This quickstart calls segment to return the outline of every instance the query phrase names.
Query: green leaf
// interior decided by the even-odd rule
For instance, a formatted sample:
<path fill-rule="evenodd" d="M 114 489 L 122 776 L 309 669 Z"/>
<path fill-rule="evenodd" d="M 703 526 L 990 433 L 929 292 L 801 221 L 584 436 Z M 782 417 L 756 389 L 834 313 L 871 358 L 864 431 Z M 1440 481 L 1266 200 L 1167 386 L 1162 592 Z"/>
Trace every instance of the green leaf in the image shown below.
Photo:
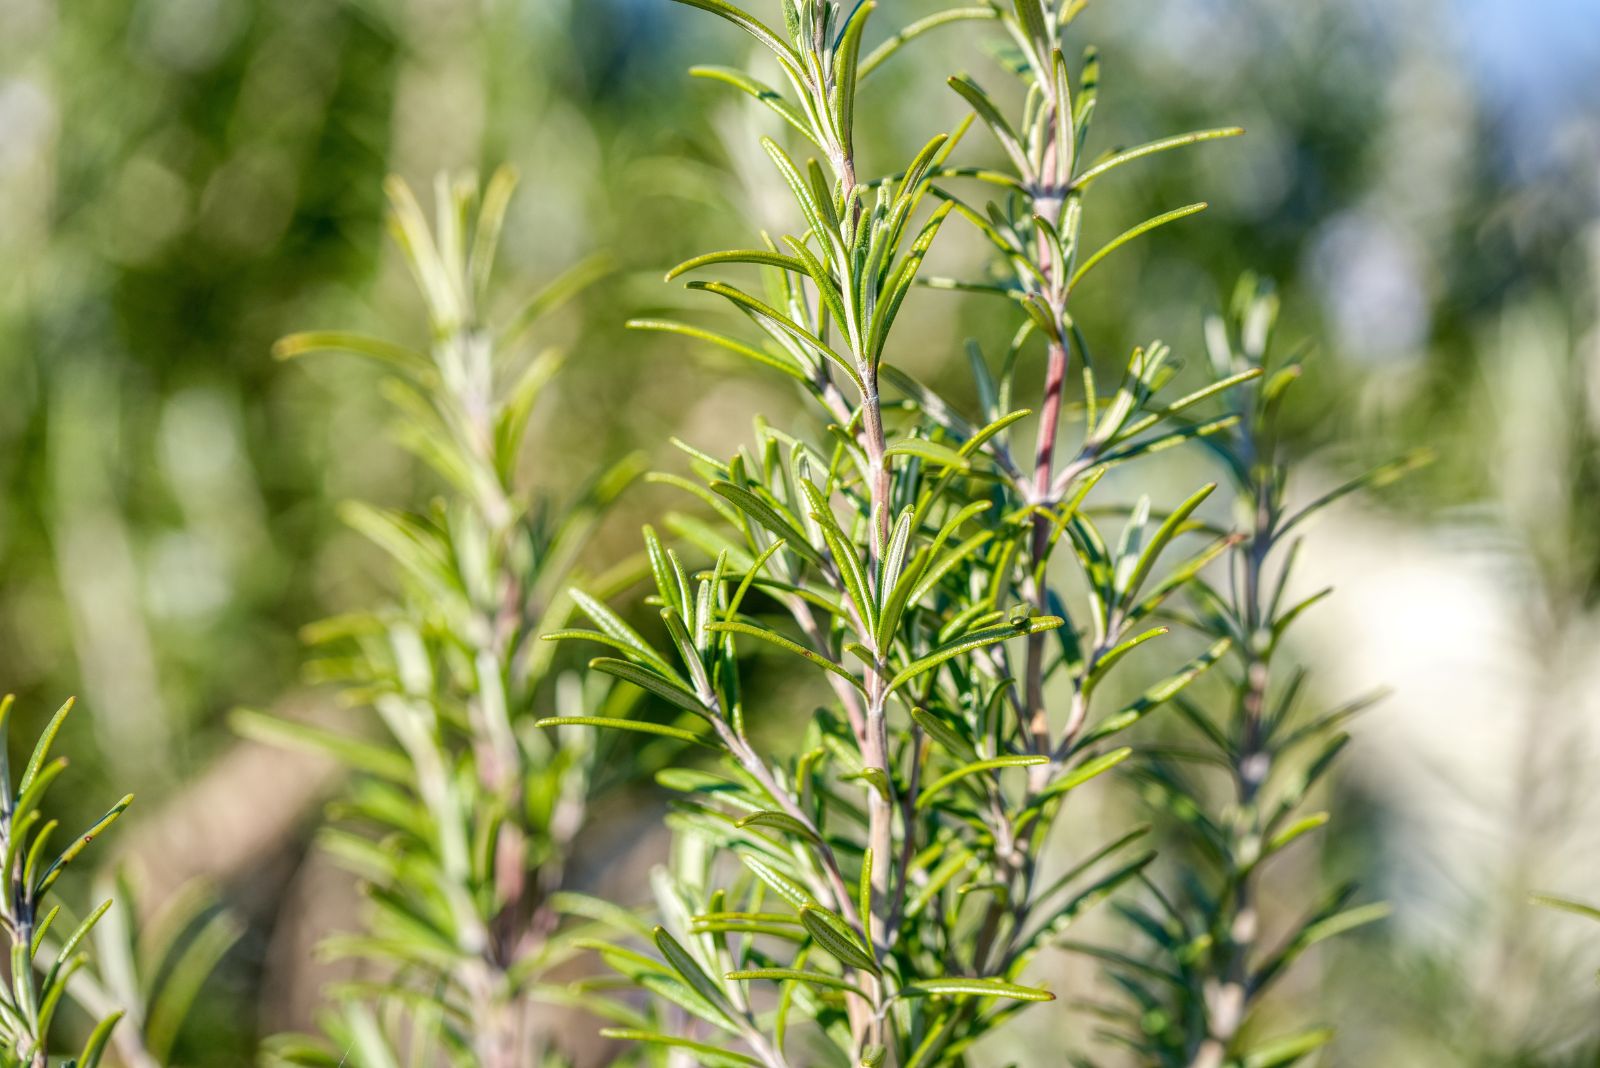
<path fill-rule="evenodd" d="M 90 843 L 121 816 L 133 801 L 133 794 L 126 794 L 88 830 L 76 837 L 43 874 L 34 890 L 34 897 L 41 896 L 56 881 L 62 869 L 75 860 Z"/>
<path fill-rule="evenodd" d="M 1026 178 L 1032 175 L 1033 170 L 1018 136 L 985 91 L 968 77 L 958 75 L 948 78 L 948 84 L 964 98 L 994 135 L 1020 175 Z"/>
<path fill-rule="evenodd" d="M 670 281 L 688 272 L 707 266 L 728 263 L 744 263 L 768 266 L 803 274 L 807 273 L 805 264 L 799 259 L 767 250 L 744 249 L 707 253 L 684 261 L 666 273 L 665 280 Z"/>
<path fill-rule="evenodd" d="M 844 372 L 859 389 L 864 389 L 864 384 L 853 363 L 834 350 L 828 343 L 775 308 L 735 287 L 719 282 L 692 281 L 687 288 L 708 292 L 722 297 L 749 315 L 765 328 L 781 333 L 805 348 L 830 361 Z"/>
<path fill-rule="evenodd" d="M 890 444 L 885 449 L 885 455 L 901 455 L 917 457 L 936 466 L 964 470 L 969 466 L 965 455 L 953 448 L 922 438 L 906 438 Z"/>
<path fill-rule="evenodd" d="M 469 259 L 472 287 L 475 302 L 481 307 L 487 304 L 490 279 L 510 200 L 519 178 L 516 168 L 503 164 L 495 169 L 483 191 Z"/>
<path fill-rule="evenodd" d="M 1263 852 L 1263 856 L 1269 855 L 1282 849 L 1301 836 L 1321 828 L 1329 822 L 1331 816 L 1326 812 L 1318 812 L 1301 818 L 1269 839 Z M 1599 912 L 1596 918 L 1600 918 Z"/>
<path fill-rule="evenodd" d="M 814 903 L 809 892 L 799 884 L 789 877 L 759 858 L 747 853 L 740 853 L 740 861 L 764 883 L 798 910 Z"/>
<path fill-rule="evenodd" d="M 954 206 L 947 201 L 933 212 L 884 289 L 873 324 L 866 354 L 872 368 L 876 369 L 880 364 L 889 331 L 897 316 L 905 298 L 914 284 L 923 261 L 933 242 Z"/>
<path fill-rule="evenodd" d="M 1303 947 L 1307 947 L 1365 925 L 1387 919 L 1393 911 L 1387 903 L 1379 902 L 1346 910 L 1321 920 L 1305 928 L 1295 941 Z"/>
<path fill-rule="evenodd" d="M 1149 412 L 1141 418 L 1120 428 L 1115 439 L 1120 440 L 1134 436 L 1182 412 L 1208 398 L 1221 393 L 1245 382 L 1260 378 L 1262 373 L 1259 368 L 1252 368 L 1245 371 L 1220 379 Z"/>
<path fill-rule="evenodd" d="M 500 332 L 496 340 L 499 347 L 509 349 L 517 343 L 528 329 L 545 316 L 552 313 L 588 288 L 612 273 L 615 265 L 606 254 L 598 254 L 581 261 L 569 268 L 536 292 Z"/>
<path fill-rule="evenodd" d="M 111 1014 L 99 1022 L 89 1036 L 77 1061 L 77 1068 L 98 1068 L 114 1028 L 125 1014 L 119 1010 Z"/>
<path fill-rule="evenodd" d="M 1062 178 L 1070 176 L 1076 164 L 1077 139 L 1073 124 L 1070 81 L 1065 58 L 1060 48 L 1055 46 L 1050 52 L 1054 117 L 1055 121 L 1054 136 L 1057 155 L 1056 174 Z"/>
<path fill-rule="evenodd" d="M 16 789 L 19 795 L 27 793 L 48 757 L 48 753 L 67 716 L 75 705 L 75 698 L 68 698 L 56 712 L 39 738 Z"/>
<path fill-rule="evenodd" d="M 1041 755 L 1019 756 L 989 758 L 970 763 L 944 775 L 930 783 L 923 789 L 915 804 L 919 810 L 927 808 L 944 789 L 969 776 L 983 772 L 1015 767 L 1034 766 L 1049 763 L 1049 758 Z"/>
<path fill-rule="evenodd" d="M 1569 899 L 1552 895 L 1540 893 L 1531 894 L 1529 899 L 1531 903 L 1580 915 L 1596 921 L 1600 921 L 1600 908 Z"/>
<path fill-rule="evenodd" d="M 588 716 L 545 717 L 534 722 L 536 727 L 587 726 L 636 732 L 666 737 L 711 748 L 718 748 L 703 737 L 686 730 L 648 721 Z"/>
<path fill-rule="evenodd" d="M 739 634 L 757 638 L 767 643 L 791 653 L 827 670 L 844 679 L 861 692 L 867 692 L 862 683 L 847 669 L 820 654 L 768 629 L 739 622 L 713 622 L 708 629 L 720 633 Z"/>
<path fill-rule="evenodd" d="M 708 342 L 781 372 L 803 382 L 810 382 L 810 375 L 787 358 L 756 349 L 740 341 L 706 329 L 668 320 L 646 319 L 631 319 L 626 324 L 630 329 L 672 333 Z"/>
<path fill-rule="evenodd" d="M 1273 534 L 1279 540 L 1308 518 L 1344 496 L 1368 487 L 1379 487 L 1387 485 L 1432 462 L 1433 454 L 1431 450 L 1421 449 L 1412 452 L 1398 459 L 1379 466 L 1322 495 L 1304 506 L 1291 517 L 1283 522 Z"/>
<path fill-rule="evenodd" d="M 1041 616 L 1030 619 L 1023 625 L 1002 625 L 971 632 L 940 647 L 910 663 L 891 679 L 888 689 L 891 693 L 901 686 L 953 658 L 974 650 L 1014 638 L 1054 629 L 1062 625 L 1065 620 L 1054 616 Z"/>
<path fill-rule="evenodd" d="M 1362 926 L 1386 919 L 1393 910 L 1385 903 L 1377 903 L 1340 910 L 1339 906 L 1353 890 L 1347 887 L 1334 895 L 1312 920 L 1304 925 L 1275 953 L 1258 967 L 1248 981 L 1252 995 L 1264 990 L 1280 976 L 1305 951 L 1320 942 Z"/>
<path fill-rule="evenodd" d="M 1043 1002 L 1055 1000 L 1055 995 L 1043 989 L 1023 986 L 995 978 L 935 978 L 914 980 L 906 984 L 902 996 L 924 996 L 945 997 L 968 996 L 999 997 L 1022 1001 Z"/>
<path fill-rule="evenodd" d="M 876 975 L 881 973 L 876 962 L 842 918 L 820 906 L 812 903 L 801 907 L 800 913 L 802 924 L 819 946 L 846 966 L 864 970 Z"/>
<path fill-rule="evenodd" d="M 1028 37 L 1037 48 L 1046 48 L 1053 37 L 1050 27 L 1051 20 L 1046 13 L 1043 0 L 1014 0 L 1014 7 L 1020 23 L 1024 28 Z"/>
<path fill-rule="evenodd" d="M 590 669 L 600 671 L 622 679 L 650 692 L 681 708 L 709 718 L 710 712 L 693 693 L 676 682 L 629 661 L 603 657 L 594 659 L 589 662 Z"/>
<path fill-rule="evenodd" d="M 1083 762 L 1063 777 L 1051 783 L 1043 793 L 1041 800 L 1045 797 L 1055 797 L 1065 793 L 1116 767 L 1128 759 L 1133 753 L 1132 747 L 1123 747 Z"/>
<path fill-rule="evenodd" d="M 795 981 L 842 990 L 864 998 L 868 997 L 861 988 L 841 978 L 824 973 L 794 968 L 762 968 L 727 972 L 725 978 L 731 981 L 753 981 L 757 980 L 782 981 Z"/>
<path fill-rule="evenodd" d="M 1086 681 L 1086 688 L 1092 688 L 1097 683 L 1123 658 L 1146 642 L 1166 635 L 1170 632 L 1168 627 L 1158 627 L 1139 634 L 1120 643 L 1107 651 L 1095 660 Z"/>
<path fill-rule="evenodd" d="M 1068 292 L 1072 291 L 1089 271 L 1105 258 L 1127 243 L 1159 227 L 1205 210 L 1208 206 L 1204 201 L 1176 209 L 1146 220 L 1120 234 L 1088 257 L 1075 271 L 1068 284 Z"/>
<path fill-rule="evenodd" d="M 810 543 L 808 539 L 770 505 L 748 490 L 725 481 L 711 482 L 710 488 L 742 511 L 771 533 L 785 542 L 786 547 L 817 567 L 825 566 L 826 560 Z"/>
<path fill-rule="evenodd" d="M 1071 181 L 1071 189 L 1085 189 L 1093 180 L 1110 171 L 1125 164 L 1150 155 L 1174 148 L 1242 135 L 1245 131 L 1240 127 L 1234 126 L 1199 131 L 1158 139 L 1127 149 L 1119 151 L 1090 167 Z"/>
<path fill-rule="evenodd" d="M 762 1062 L 753 1057 L 724 1048 L 664 1034 L 628 1028 L 604 1028 L 599 1032 L 601 1036 L 612 1039 L 630 1041 L 691 1051 L 697 1055 L 700 1063 L 718 1068 L 729 1065 L 741 1066 L 750 1065 L 760 1068 Z M 695 6 L 701 6 L 710 0 L 700 0 Z M 677 0 L 684 3 L 695 3 L 695 0 Z"/>
<path fill-rule="evenodd" d="M 698 995 L 724 1015 L 728 1014 L 727 1002 L 723 991 L 710 977 L 699 964 L 665 928 L 658 926 L 653 931 L 653 939 L 669 965 Z"/>
<path fill-rule="evenodd" d="M 278 746 L 285 746 L 329 754 L 351 768 L 401 783 L 410 781 L 412 774 L 411 764 L 402 753 L 366 741 L 294 721 L 248 709 L 236 709 L 229 715 L 229 723 L 235 733 L 255 741 Z"/>
<path fill-rule="evenodd" d="M 820 149 L 822 148 L 803 114 L 791 104 L 776 90 L 752 77 L 742 70 L 720 66 L 699 65 L 691 68 L 689 73 L 693 76 L 724 82 L 748 94 L 776 113 Z"/>
<path fill-rule="evenodd" d="M 293 334 L 277 340 L 272 350 L 277 359 L 286 360 L 323 352 L 342 352 L 360 356 L 404 372 L 420 383 L 434 383 L 438 375 L 428 357 L 412 349 L 377 338 L 357 333 L 334 331 L 316 331 Z"/>
<path fill-rule="evenodd" d="M 835 67 L 836 118 L 841 142 L 846 146 L 852 146 L 859 59 L 862 37 L 866 22 L 875 8 L 873 0 L 863 0 L 855 8 L 841 32 L 836 50 Z"/>
<path fill-rule="evenodd" d="M 145 1041 L 150 1053 L 161 1063 L 171 1063 L 170 1053 L 196 999 L 222 959 L 244 934 L 244 925 L 228 911 L 214 908 L 197 927 L 191 927 L 183 944 L 157 958 L 164 978 L 149 1007 L 145 1027 Z"/>
<path fill-rule="evenodd" d="M 1151 538 L 1139 557 L 1133 570 L 1118 592 L 1122 598 L 1135 597 L 1153 568 L 1156 561 L 1167 546 L 1183 529 L 1189 518 L 1199 506 L 1216 488 L 1216 483 L 1209 483 L 1203 486 L 1173 510 Z"/>
<path fill-rule="evenodd" d="M 1100 740 L 1125 729 L 1177 694 L 1187 685 L 1217 662 L 1232 644 L 1231 639 L 1223 638 L 1214 643 L 1204 652 L 1187 663 L 1182 669 L 1146 690 L 1140 697 L 1120 712 L 1108 717 L 1083 735 L 1072 747 L 1072 751 L 1080 751 Z"/>
<path fill-rule="evenodd" d="M 892 801 L 891 784 L 887 774 L 883 768 L 872 766 L 866 766 L 853 773 L 841 776 L 844 781 L 862 781 L 866 783 L 876 791 L 878 795 L 886 801 Z"/>
<path fill-rule="evenodd" d="M 992 20 L 1000 17 L 998 9 L 990 6 L 955 8 L 935 13 L 909 23 L 878 46 L 859 64 L 858 77 L 863 80 L 891 57 L 908 42 L 936 28 L 957 22 L 972 20 Z"/>
<path fill-rule="evenodd" d="M 920 707 L 914 707 L 909 711 L 913 721 L 950 754 L 960 759 L 968 761 L 976 760 L 976 750 L 973 744 L 940 716 Z"/>
<path fill-rule="evenodd" d="M 750 826 L 776 829 L 786 833 L 802 837 L 810 841 L 818 841 L 816 834 L 806 823 L 791 815 L 782 811 L 765 810 L 743 817 L 737 821 L 736 826 L 742 829 Z"/>
<path fill-rule="evenodd" d="M 781 61 L 786 60 L 793 62 L 798 59 L 793 49 L 762 23 L 747 13 L 724 0 L 675 0 L 677 2 L 713 13 L 742 28 L 771 50 Z"/>
<path fill-rule="evenodd" d="M 1243 1068 L 1283 1068 L 1294 1063 L 1330 1042 L 1335 1034 L 1331 1029 L 1318 1029 L 1291 1036 L 1272 1040 L 1248 1052 L 1243 1059 Z"/>

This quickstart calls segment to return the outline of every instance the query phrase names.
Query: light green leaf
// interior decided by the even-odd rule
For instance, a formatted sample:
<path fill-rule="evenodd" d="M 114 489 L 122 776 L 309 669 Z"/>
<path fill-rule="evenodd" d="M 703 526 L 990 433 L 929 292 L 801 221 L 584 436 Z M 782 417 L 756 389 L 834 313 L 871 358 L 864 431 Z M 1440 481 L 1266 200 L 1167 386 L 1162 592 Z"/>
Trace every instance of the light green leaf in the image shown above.
<path fill-rule="evenodd" d="M 649 691 L 681 708 L 709 718 L 710 712 L 701 702 L 697 696 L 680 684 L 632 662 L 602 657 L 589 661 L 589 668 L 615 676 Z"/>
<path fill-rule="evenodd" d="M 1068 292 L 1072 291 L 1089 271 L 1105 258 L 1127 243 L 1159 227 L 1205 210 L 1208 206 L 1204 201 L 1176 209 L 1146 220 L 1120 234 L 1088 257 L 1075 271 L 1068 284 Z"/>
<path fill-rule="evenodd" d="M 891 692 L 901 686 L 953 658 L 983 647 L 1011 639 L 1057 628 L 1065 622 L 1058 616 L 1039 616 L 1031 619 L 1021 626 L 1007 625 L 992 627 L 969 633 L 936 649 L 908 665 L 893 677 L 888 688 Z"/>
<path fill-rule="evenodd" d="M 1043 989 L 1023 986 L 995 978 L 935 978 L 914 980 L 906 984 L 902 996 L 924 996 L 947 997 L 966 996 L 999 997 L 1022 1001 L 1043 1002 L 1055 1000 L 1055 995 Z"/>
<path fill-rule="evenodd" d="M 604 1028 L 599 1032 L 602 1037 L 686 1050 L 696 1054 L 700 1063 L 720 1068 L 728 1065 L 761 1067 L 761 1062 L 756 1058 L 721 1047 L 658 1033 L 628 1028 Z M 679 0 L 679 2 L 691 3 L 695 0 Z M 703 4 L 709 0 L 700 0 Z"/>
<path fill-rule="evenodd" d="M 881 973 L 876 962 L 844 920 L 825 908 L 813 903 L 802 907 L 800 911 L 802 923 L 814 940 L 827 952 L 848 967 L 864 970 L 876 975 Z"/>
<path fill-rule="evenodd" d="M 686 730 L 648 721 L 588 716 L 543 717 L 535 722 L 535 727 L 548 728 L 567 726 L 582 726 L 629 731 L 667 737 L 712 748 L 717 748 L 702 736 Z"/>
<path fill-rule="evenodd" d="M 1199 131 L 1158 139 L 1127 149 L 1119 151 L 1107 158 L 1096 163 L 1074 178 L 1071 184 L 1072 189 L 1083 189 L 1100 176 L 1125 164 L 1150 155 L 1174 148 L 1242 135 L 1245 131 L 1240 127 L 1234 126 Z"/>
<path fill-rule="evenodd" d="M 771 50 L 779 59 L 793 62 L 798 59 L 792 48 L 761 22 L 742 10 L 724 0 L 675 0 L 677 2 L 713 13 L 742 28 Z"/>
<path fill-rule="evenodd" d="M 401 753 L 360 739 L 248 709 L 236 709 L 229 716 L 230 725 L 237 734 L 252 740 L 272 745 L 292 747 L 329 754 L 350 767 L 397 782 L 409 782 L 412 775 L 412 765 Z"/>
<path fill-rule="evenodd" d="M 842 990 L 864 998 L 868 997 L 861 988 L 838 977 L 814 971 L 791 968 L 763 968 L 728 972 L 725 978 L 731 981 L 753 981 L 758 980 L 781 981 L 795 981 Z"/>
<path fill-rule="evenodd" d="M 1019 755 L 985 759 L 968 764 L 944 775 L 930 783 L 923 789 L 915 804 L 918 809 L 924 809 L 930 806 L 935 798 L 945 789 L 966 777 L 983 772 L 1015 767 L 1035 766 L 1049 762 L 1049 758 L 1041 755 L 1023 756 Z"/>
<path fill-rule="evenodd" d="M 740 622 L 714 622 L 708 628 L 715 632 L 737 634 L 753 637 L 798 656 L 844 679 L 865 694 L 865 687 L 854 675 L 842 666 L 814 651 L 770 630 Z"/>

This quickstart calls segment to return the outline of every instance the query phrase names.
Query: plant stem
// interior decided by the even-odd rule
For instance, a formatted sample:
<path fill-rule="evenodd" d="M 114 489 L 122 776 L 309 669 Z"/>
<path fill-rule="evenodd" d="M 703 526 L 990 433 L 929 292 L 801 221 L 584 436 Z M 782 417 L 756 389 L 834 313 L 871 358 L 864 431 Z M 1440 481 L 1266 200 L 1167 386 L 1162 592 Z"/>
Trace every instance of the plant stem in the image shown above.
<path fill-rule="evenodd" d="M 887 691 L 887 656 L 869 633 L 863 635 L 876 660 L 866 675 L 867 699 L 863 764 L 883 770 L 883 789 L 868 784 L 868 846 L 872 855 L 869 946 L 876 960 L 885 961 L 890 948 L 888 940 L 894 917 L 891 888 L 895 857 L 893 845 L 894 781 L 889 765 L 886 717 Z M 875 368 L 863 366 L 868 387 L 863 397 L 863 429 L 867 456 L 872 526 L 869 573 L 876 578 L 888 542 L 890 477 Z M 889 1045 L 883 1041 L 884 1019 L 876 1012 L 856 1036 L 858 1048 L 870 1044 Z"/>
<path fill-rule="evenodd" d="M 1230 831 L 1228 879 L 1232 890 L 1232 915 L 1225 933 L 1226 958 L 1220 973 L 1205 985 L 1207 1032 L 1190 1063 L 1190 1068 L 1221 1068 L 1249 1011 L 1249 960 L 1261 931 L 1255 871 L 1240 860 L 1259 852 L 1263 831 L 1257 797 L 1271 769 L 1271 754 L 1262 749 L 1261 731 L 1271 678 L 1269 661 L 1255 636 L 1272 623 L 1265 616 L 1262 600 L 1263 579 L 1269 556 L 1275 544 L 1271 464 L 1252 463 L 1252 529 L 1242 551 L 1241 602 L 1237 610 L 1246 632 L 1243 681 L 1238 700 L 1240 741 L 1234 772 L 1236 808 Z M 1245 448 L 1254 454 L 1256 443 L 1245 429 Z"/>
<path fill-rule="evenodd" d="M 1043 504 L 1051 496 L 1054 459 L 1068 360 L 1066 346 L 1054 341 L 1048 349 L 1044 394 L 1036 448 L 1032 496 L 1035 504 Z M 1045 754 L 1051 750 L 1051 733 L 1043 691 L 1046 633 L 1040 632 L 1028 636 L 1024 691 L 1028 717 L 1027 727 L 1035 752 Z M 1043 614 L 1047 608 L 1048 585 L 1045 578 L 1051 521 L 1047 515 L 1035 514 L 1029 553 L 1033 576 L 1031 604 L 1036 613 Z M 1041 765 L 1039 771 L 1050 773 L 1050 765 Z"/>

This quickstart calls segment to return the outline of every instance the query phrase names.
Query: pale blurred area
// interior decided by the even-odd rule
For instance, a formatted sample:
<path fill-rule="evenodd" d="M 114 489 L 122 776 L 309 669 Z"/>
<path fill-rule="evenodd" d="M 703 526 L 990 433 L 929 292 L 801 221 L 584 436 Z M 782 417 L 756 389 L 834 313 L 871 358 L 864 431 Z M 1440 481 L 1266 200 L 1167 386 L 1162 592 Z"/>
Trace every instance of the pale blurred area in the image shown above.
<path fill-rule="evenodd" d="M 607 301 L 591 300 L 561 326 L 576 355 L 530 438 L 529 478 L 558 490 L 581 482 L 599 459 L 642 447 L 670 467 L 669 433 L 721 452 L 746 439 L 746 410 L 780 414 L 792 400 L 780 384 L 671 340 L 622 331 L 627 315 L 696 306 L 659 273 L 692 253 L 750 242 L 749 215 L 783 226 L 783 193 L 753 141 L 768 120 L 684 68 L 745 54 L 731 30 L 662 0 L 0 0 L 0 679 L 34 723 L 71 692 L 84 702 L 67 791 L 86 814 L 126 789 L 141 796 L 120 843 L 154 904 L 200 876 L 246 924 L 177 1046 L 180 1064 L 243 1065 L 260 1033 L 305 1024 L 326 973 L 309 951 L 317 933 L 354 922 L 354 889 L 309 843 L 332 770 L 233 739 L 224 714 L 241 703 L 316 718 L 343 714 L 301 681 L 298 626 L 382 593 L 382 561 L 334 518 L 340 498 L 411 502 L 433 488 L 383 435 L 386 413 L 366 367 L 274 365 L 269 343 L 294 328 L 352 327 L 417 341 L 424 330 L 403 271 L 384 243 L 380 181 L 393 171 L 426 188 L 436 170 L 515 164 L 524 178 L 508 225 L 501 291 L 508 302 L 588 253 L 608 252 L 619 264 Z M 1096 0 L 1081 22 L 1105 59 L 1096 147 L 1237 121 L 1249 137 L 1151 161 L 1090 203 L 1092 235 L 1203 197 L 1213 209 L 1124 252 L 1084 288 L 1078 314 L 1101 359 L 1158 335 L 1199 365 L 1200 324 L 1245 269 L 1275 277 L 1286 304 L 1280 344 L 1315 343 L 1293 427 L 1307 497 L 1407 448 L 1432 448 L 1432 467 L 1329 514 L 1310 535 L 1303 583 L 1339 588 L 1304 624 L 1297 648 L 1329 704 L 1384 685 L 1393 695 L 1363 718 L 1331 799 L 1342 831 L 1288 870 L 1274 891 L 1292 898 L 1296 881 L 1351 876 L 1396 907 L 1392 921 L 1302 964 L 1287 1014 L 1340 1025 L 1330 1066 L 1593 1066 L 1600 1048 L 1600 928 L 1526 904 L 1535 889 L 1600 903 L 1600 83 L 1600 4 L 1576 0 Z M 973 32 L 953 32 L 894 62 L 869 108 L 869 170 L 886 171 L 962 113 L 942 77 L 958 67 L 999 83 Z M 898 360 L 961 399 L 963 336 L 997 346 L 1011 329 L 994 309 L 921 292 Z M 603 835 L 584 866 L 594 886 L 640 885 L 636 833 Z M 631 552 L 639 521 L 672 499 L 641 489 L 596 541 L 597 558 Z M 1161 467 L 1155 488 L 1177 495 L 1210 472 L 1197 454 Z M 970 263 L 977 243 L 950 231 L 941 272 Z M 888 0 L 875 18 L 886 25 L 942 5 Z M 985 1063 L 1044 1063 L 999 1047 Z M 1028 1026 L 1057 1041 L 1058 1015 Z"/>

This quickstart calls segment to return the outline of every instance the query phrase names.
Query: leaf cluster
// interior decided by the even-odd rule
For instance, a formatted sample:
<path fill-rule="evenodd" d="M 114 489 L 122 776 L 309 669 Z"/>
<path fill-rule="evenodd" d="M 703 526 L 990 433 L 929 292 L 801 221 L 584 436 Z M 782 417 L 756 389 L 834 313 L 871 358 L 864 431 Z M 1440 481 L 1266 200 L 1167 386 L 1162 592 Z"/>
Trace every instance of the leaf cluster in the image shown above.
<path fill-rule="evenodd" d="M 43 1068 L 57 1048 L 52 1041 L 52 1025 L 64 1000 L 85 1000 L 69 994 L 69 987 L 88 962 L 86 940 L 113 904 L 109 899 L 76 924 L 65 919 L 61 904 L 52 902 L 50 892 L 64 872 L 132 804 L 132 795 L 124 796 L 90 827 L 62 843 L 54 838 L 60 823 L 44 814 L 44 795 L 67 766 L 67 757 L 50 757 L 51 747 L 74 703 L 70 698 L 51 718 L 19 775 L 14 775 L 8 755 L 13 697 L 0 698 L 0 844 L 7 876 L 0 885 L 0 926 L 9 937 L 9 982 L 0 988 L 0 1064 L 8 1068 Z M 67 1068 L 93 1068 L 100 1063 L 123 1011 L 107 1006 L 78 1053 L 65 1062 Z"/>

